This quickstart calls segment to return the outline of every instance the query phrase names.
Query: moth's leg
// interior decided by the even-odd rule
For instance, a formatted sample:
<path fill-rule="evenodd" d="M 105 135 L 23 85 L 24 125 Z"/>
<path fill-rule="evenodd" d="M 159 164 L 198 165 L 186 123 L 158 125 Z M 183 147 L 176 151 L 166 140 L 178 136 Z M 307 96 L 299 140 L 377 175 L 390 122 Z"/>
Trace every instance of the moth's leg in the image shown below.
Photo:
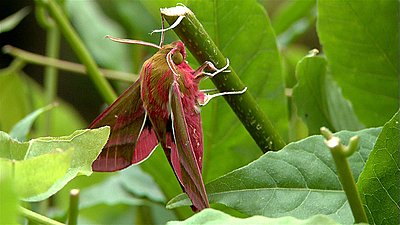
<path fill-rule="evenodd" d="M 227 62 L 225 66 L 220 69 L 216 68 L 214 64 L 209 61 L 205 61 L 193 74 L 195 76 L 195 80 L 198 81 L 206 77 L 211 77 L 211 78 L 218 74 L 222 72 L 230 72 L 230 70 L 227 70 L 230 64 L 229 60 L 227 57 Z M 204 68 L 205 70 L 207 67 L 212 71 L 213 71 L 212 73 L 204 72 Z"/>
<path fill-rule="evenodd" d="M 234 91 L 224 92 L 213 94 L 205 94 L 204 97 L 203 101 L 198 103 L 200 106 L 204 106 L 212 99 L 216 97 L 227 95 L 233 95 L 242 94 L 246 92 L 247 91 L 247 87 L 246 86 L 243 90 L 239 91 Z"/>
<path fill-rule="evenodd" d="M 210 89 L 200 90 L 200 92 L 205 93 L 215 92 L 219 89 L 213 88 L 215 89 Z"/>

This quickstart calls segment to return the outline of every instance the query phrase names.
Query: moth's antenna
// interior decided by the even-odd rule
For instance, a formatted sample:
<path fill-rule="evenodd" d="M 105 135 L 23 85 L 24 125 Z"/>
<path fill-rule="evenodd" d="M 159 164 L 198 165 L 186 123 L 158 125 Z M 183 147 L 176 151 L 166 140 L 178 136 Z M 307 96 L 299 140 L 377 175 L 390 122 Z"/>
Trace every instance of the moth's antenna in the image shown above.
<path fill-rule="evenodd" d="M 156 33 L 159 32 L 164 32 L 172 29 L 179 25 L 179 23 L 183 20 L 185 16 L 184 15 L 180 15 L 182 16 L 179 16 L 175 22 L 169 27 L 164 29 L 164 28 L 156 30 L 153 30 L 150 34 Z"/>
<path fill-rule="evenodd" d="M 160 43 L 159 46 L 162 47 L 164 42 L 165 36 L 165 32 L 163 31 L 164 29 L 164 25 L 165 19 L 162 15 L 161 13 L 161 23 L 162 21 L 161 26 L 162 33 L 161 31 Z"/>
<path fill-rule="evenodd" d="M 161 49 L 161 47 L 155 44 L 143 41 L 137 40 L 125 39 L 113 37 L 109 35 L 105 36 L 105 38 L 107 38 L 115 42 L 127 44 L 137 44 L 147 46 L 153 47 L 159 49 Z"/>

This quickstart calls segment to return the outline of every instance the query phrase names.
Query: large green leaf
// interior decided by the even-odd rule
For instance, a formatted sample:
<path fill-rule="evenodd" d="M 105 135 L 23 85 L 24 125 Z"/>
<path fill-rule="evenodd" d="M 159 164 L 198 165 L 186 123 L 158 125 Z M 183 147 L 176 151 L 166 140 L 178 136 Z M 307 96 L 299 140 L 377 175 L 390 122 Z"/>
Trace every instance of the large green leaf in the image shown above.
<path fill-rule="evenodd" d="M 350 104 L 343 97 L 340 89 L 327 73 L 327 64 L 325 58 L 312 55 L 309 55 L 300 60 L 296 68 L 296 72 L 298 83 L 293 90 L 293 100 L 296 105 L 299 116 L 307 123 L 310 134 L 318 134 L 320 127 L 324 126 L 334 131 L 345 130 L 358 130 L 362 128 Z"/>
<path fill-rule="evenodd" d="M 367 161 L 364 169 L 360 176 L 357 184 L 368 216 L 369 223 L 374 224 L 397 224 L 400 220 L 400 205 L 400 188 L 399 184 L 400 170 L 400 124 L 399 126 L 400 117 L 399 110 L 388 123 L 385 124 Z"/>
<path fill-rule="evenodd" d="M 355 1 L 349 0 L 341 0 L 331 1 L 319 0 L 318 5 L 318 34 L 332 71 L 332 75 L 342 88 L 344 96 L 351 101 L 361 122 L 368 126 L 378 126 L 389 120 L 399 107 L 399 74 L 400 64 L 399 31 L 398 22 L 400 18 L 398 0 Z"/>
<path fill-rule="evenodd" d="M 285 224 L 308 225 L 320 224 L 329 225 L 333 225 L 340 224 L 325 216 L 321 215 L 314 216 L 308 219 L 304 220 L 300 220 L 292 217 L 270 218 L 265 217 L 261 216 L 255 216 L 243 219 L 244 218 L 236 218 L 217 210 L 211 209 L 206 209 L 184 221 L 172 221 L 167 223 L 167 225 L 195 225 L 193 224 L 212 225 L 224 224 L 235 225 L 245 225 L 264 224 L 287 225 Z"/>
<path fill-rule="evenodd" d="M 24 201 L 39 201 L 47 198 L 55 193 L 77 175 L 89 175 L 92 173 L 91 166 L 92 162 L 96 159 L 106 142 L 109 134 L 109 127 L 104 127 L 93 130 L 80 130 L 73 133 L 72 135 L 64 137 L 46 137 L 33 139 L 28 142 L 21 143 L 13 140 L 5 132 L 0 132 L 0 151 L 2 172 L 9 171 L 8 173 L 13 174 L 18 193 Z"/>
<path fill-rule="evenodd" d="M 278 152 L 270 152 L 244 167 L 231 172 L 205 185 L 209 195 L 210 202 L 221 203 L 248 215 L 263 215 L 269 217 L 293 216 L 302 220 L 318 214 L 324 214 L 341 223 L 353 223 L 353 218 L 350 208 L 336 172 L 336 168 L 329 149 L 325 146 L 322 135 L 308 137 L 301 141 L 290 144 Z M 356 132 L 342 131 L 336 134 L 346 145 L 349 138 L 359 134 L 361 141 L 359 150 L 348 159 L 355 179 L 359 176 L 378 135 L 381 128 L 372 128 Z M 168 207 L 173 207 L 188 204 L 187 198 L 182 195 L 170 201 Z"/>

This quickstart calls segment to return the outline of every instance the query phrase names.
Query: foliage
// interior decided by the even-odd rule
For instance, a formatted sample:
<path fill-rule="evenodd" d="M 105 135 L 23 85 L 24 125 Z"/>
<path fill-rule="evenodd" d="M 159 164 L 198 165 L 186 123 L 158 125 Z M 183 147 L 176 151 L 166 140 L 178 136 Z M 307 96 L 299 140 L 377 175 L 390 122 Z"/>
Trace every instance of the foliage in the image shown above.
<path fill-rule="evenodd" d="M 11 50 L 7 52 L 15 57 L 9 66 L 0 70 L 0 192 L 1 196 L 0 207 L 0 223 L 23 223 L 22 217 L 30 218 L 24 211 L 18 210 L 19 205 L 38 211 L 50 218 L 66 223 L 67 210 L 79 210 L 78 224 L 94 223 L 103 224 L 115 223 L 184 224 L 250 224 L 259 223 L 330 224 L 354 222 L 351 210 L 339 180 L 335 163 L 319 132 L 320 127 L 324 126 L 334 131 L 345 145 L 354 134 L 360 137 L 360 147 L 348 160 L 370 223 L 391 224 L 398 222 L 399 208 L 399 118 L 399 27 L 399 1 L 393 0 L 353 1 L 349 0 L 327 1 L 320 0 L 290 1 L 275 5 L 277 1 L 249 1 L 231 0 L 195 1 L 128 0 L 66 1 L 63 8 L 68 16 L 77 35 L 72 38 L 57 21 L 46 17 L 55 16 L 46 2 L 58 4 L 64 1 L 35 1 L 48 20 L 47 34 L 58 28 L 84 65 L 92 60 L 102 67 L 137 74 L 144 60 L 154 53 L 153 49 L 140 46 L 126 46 L 113 43 L 102 37 L 109 35 L 138 39 L 158 44 L 159 35 L 147 35 L 153 30 L 161 27 L 159 8 L 175 6 L 177 2 L 183 3 L 191 9 L 249 90 L 287 145 L 279 151 L 263 154 L 223 99 L 216 99 L 202 109 L 205 149 L 203 174 L 208 194 L 213 207 L 194 215 L 161 149 L 157 149 L 151 157 L 139 166 L 110 174 L 92 173 L 90 166 L 107 140 L 109 129 L 81 130 L 87 126 L 78 110 L 55 95 L 49 102 L 50 89 L 47 85 L 43 88 L 21 70 L 30 62 Z M 3 31 L 15 29 L 28 11 L 24 9 L 0 22 L 7 25 Z M 80 209 L 68 209 L 68 193 L 73 188 L 81 189 Z M 178 39 L 172 31 L 167 31 L 166 42 Z M 92 82 L 107 86 L 101 78 L 91 75 Z M 116 91 L 120 94 L 127 85 L 115 82 Z M 187 60 L 195 68 L 198 64 L 190 53 Z M 214 88 L 210 81 L 201 83 L 203 89 Z M 88 73 L 96 73 L 97 66 L 92 64 Z M 91 91 L 82 89 L 80 95 L 84 98 Z M 55 68 L 63 68 L 65 62 L 57 62 Z M 50 109 L 48 105 L 56 101 L 59 105 Z M 306 37 L 315 35 L 315 39 L 310 42 Z M 47 58 L 41 65 L 48 67 Z M 41 11 L 36 9 L 37 18 Z M 103 100 L 109 101 L 110 95 Z"/>

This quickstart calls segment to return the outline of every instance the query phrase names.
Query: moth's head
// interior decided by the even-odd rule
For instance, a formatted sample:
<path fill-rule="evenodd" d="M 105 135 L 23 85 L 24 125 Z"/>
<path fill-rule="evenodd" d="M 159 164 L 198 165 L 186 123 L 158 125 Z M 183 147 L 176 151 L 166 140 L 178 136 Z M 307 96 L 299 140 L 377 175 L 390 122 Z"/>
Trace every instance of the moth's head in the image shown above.
<path fill-rule="evenodd" d="M 168 45 L 163 46 L 162 49 L 165 49 L 171 57 L 172 60 L 175 65 L 179 65 L 186 60 L 186 51 L 183 42 L 179 41 L 176 41 Z"/>

